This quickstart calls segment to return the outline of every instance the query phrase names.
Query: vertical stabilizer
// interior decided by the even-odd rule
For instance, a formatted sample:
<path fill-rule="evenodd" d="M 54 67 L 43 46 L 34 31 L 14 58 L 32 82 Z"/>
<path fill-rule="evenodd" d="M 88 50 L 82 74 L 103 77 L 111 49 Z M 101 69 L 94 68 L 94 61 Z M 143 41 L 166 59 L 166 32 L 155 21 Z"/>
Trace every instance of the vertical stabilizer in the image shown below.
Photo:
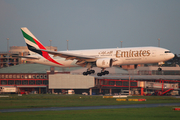
<path fill-rule="evenodd" d="M 22 28 L 21 29 L 23 35 L 28 48 L 31 55 L 34 54 L 38 54 L 42 55 L 42 51 L 36 49 L 45 49 L 46 51 L 46 49 L 38 39 L 25 27 L 24 27 Z"/>

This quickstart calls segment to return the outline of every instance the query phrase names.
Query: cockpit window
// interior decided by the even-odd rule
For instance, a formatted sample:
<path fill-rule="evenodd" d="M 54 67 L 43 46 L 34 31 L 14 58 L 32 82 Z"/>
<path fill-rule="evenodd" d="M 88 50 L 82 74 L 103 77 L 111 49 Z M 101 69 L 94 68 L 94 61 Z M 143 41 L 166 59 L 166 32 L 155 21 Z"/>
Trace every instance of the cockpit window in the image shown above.
<path fill-rule="evenodd" d="M 165 53 L 171 53 L 171 51 L 165 51 Z"/>

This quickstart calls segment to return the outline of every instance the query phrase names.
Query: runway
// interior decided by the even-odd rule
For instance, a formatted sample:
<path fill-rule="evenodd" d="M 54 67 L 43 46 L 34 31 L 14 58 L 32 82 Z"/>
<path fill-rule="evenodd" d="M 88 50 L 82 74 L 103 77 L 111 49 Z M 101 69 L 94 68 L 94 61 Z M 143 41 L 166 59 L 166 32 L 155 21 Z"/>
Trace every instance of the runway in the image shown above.
<path fill-rule="evenodd" d="M 102 109 L 113 109 L 128 108 L 144 108 L 153 107 L 168 106 L 180 106 L 180 103 L 162 103 L 158 104 L 141 104 L 125 105 L 115 105 L 111 106 L 113 105 L 109 106 L 97 106 L 81 107 L 58 107 L 42 108 L 33 108 L 17 109 L 1 109 L 0 111 L 1 113 L 8 112 L 23 112 L 38 111 L 57 111 L 72 110 L 87 110 Z"/>

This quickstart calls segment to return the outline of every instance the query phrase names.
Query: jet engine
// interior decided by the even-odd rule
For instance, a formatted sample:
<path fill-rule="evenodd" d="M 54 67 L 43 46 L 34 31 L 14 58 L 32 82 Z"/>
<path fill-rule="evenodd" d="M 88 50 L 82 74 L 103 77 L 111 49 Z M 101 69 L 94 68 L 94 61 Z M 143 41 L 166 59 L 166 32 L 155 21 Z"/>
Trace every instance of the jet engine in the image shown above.
<path fill-rule="evenodd" d="M 96 62 L 96 66 L 102 68 L 107 68 L 112 66 L 112 61 L 114 61 L 110 58 L 101 58 L 103 59 L 98 59 Z"/>

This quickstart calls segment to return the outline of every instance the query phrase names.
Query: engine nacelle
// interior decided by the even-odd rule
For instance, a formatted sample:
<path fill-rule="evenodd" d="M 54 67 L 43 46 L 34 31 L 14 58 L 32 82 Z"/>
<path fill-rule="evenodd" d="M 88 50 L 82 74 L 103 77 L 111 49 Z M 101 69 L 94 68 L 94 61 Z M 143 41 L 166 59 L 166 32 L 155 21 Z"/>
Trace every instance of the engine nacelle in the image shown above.
<path fill-rule="evenodd" d="M 107 68 L 112 66 L 112 61 L 114 61 L 110 58 L 101 58 L 103 59 L 98 59 L 96 62 L 96 66 L 102 68 Z"/>

